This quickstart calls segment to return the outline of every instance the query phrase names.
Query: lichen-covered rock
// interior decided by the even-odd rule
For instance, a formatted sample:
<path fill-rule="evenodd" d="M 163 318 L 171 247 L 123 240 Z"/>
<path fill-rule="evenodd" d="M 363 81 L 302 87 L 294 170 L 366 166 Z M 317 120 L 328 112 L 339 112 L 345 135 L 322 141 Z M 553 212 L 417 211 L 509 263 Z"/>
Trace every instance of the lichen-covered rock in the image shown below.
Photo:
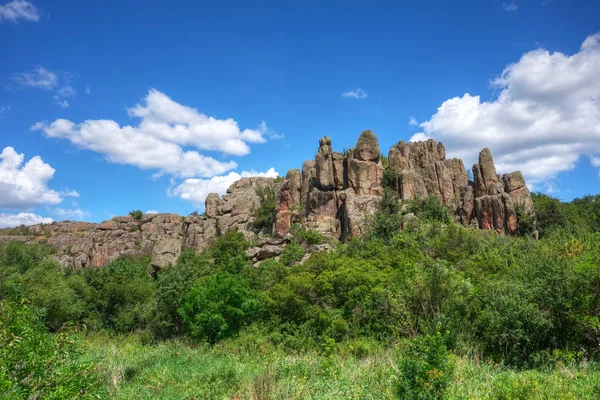
<path fill-rule="evenodd" d="M 219 195 L 216 193 L 212 193 L 208 194 L 205 200 L 205 212 L 207 216 L 211 217 L 215 217 L 219 214 L 220 210 L 221 199 Z"/>
<path fill-rule="evenodd" d="M 285 180 L 282 185 L 277 195 L 276 204 L 276 212 L 274 233 L 279 236 L 283 236 L 287 234 L 291 228 L 292 218 L 292 209 L 294 205 L 290 180 Z"/>
<path fill-rule="evenodd" d="M 316 169 L 314 160 L 308 160 L 303 163 L 302 168 L 302 176 L 301 197 L 301 201 L 300 201 L 302 213 L 306 216 L 309 214 L 309 194 L 310 190 L 314 185 L 313 180 L 316 180 Z"/>
<path fill-rule="evenodd" d="M 320 146 L 315 159 L 316 175 L 318 188 L 321 190 L 333 190 L 335 187 L 335 176 L 333 164 L 333 158 L 331 144 L 331 139 L 327 136 L 320 139 Z"/>
<path fill-rule="evenodd" d="M 399 172 L 399 195 L 401 200 L 408 201 L 415 199 L 423 199 L 428 196 L 428 192 L 422 177 L 416 169 L 405 169 Z"/>
<path fill-rule="evenodd" d="M 335 191 L 322 191 L 313 187 L 309 195 L 309 205 L 310 213 L 307 218 L 306 225 L 309 229 L 313 229 L 324 234 L 337 234 L 339 226 L 337 203 L 337 195 Z"/>
<path fill-rule="evenodd" d="M 171 237 L 167 237 L 156 242 L 152 251 L 152 259 L 151 264 L 156 269 L 160 269 L 175 263 L 181 254 L 182 248 L 182 244 L 180 240 Z"/>
<path fill-rule="evenodd" d="M 364 130 L 361 134 L 358 139 L 354 150 L 354 154 L 353 158 L 357 160 L 375 162 L 379 161 L 380 155 L 381 153 L 377 137 L 373 132 L 369 130 Z"/>
<path fill-rule="evenodd" d="M 347 160 L 347 168 L 348 186 L 353 189 L 356 194 L 361 195 L 381 195 L 383 190 L 382 188 L 383 178 L 383 166 L 380 160 L 380 150 L 377 138 L 371 131 L 363 131 L 357 142 L 356 147 Z"/>
<path fill-rule="evenodd" d="M 381 201 L 381 196 L 373 195 L 356 195 L 353 190 L 349 189 L 343 192 L 342 192 L 344 200 L 344 210 L 345 224 L 348 234 L 355 236 L 360 236 L 366 232 L 368 228 L 368 222 L 375 214 L 379 210 L 379 206 Z"/>

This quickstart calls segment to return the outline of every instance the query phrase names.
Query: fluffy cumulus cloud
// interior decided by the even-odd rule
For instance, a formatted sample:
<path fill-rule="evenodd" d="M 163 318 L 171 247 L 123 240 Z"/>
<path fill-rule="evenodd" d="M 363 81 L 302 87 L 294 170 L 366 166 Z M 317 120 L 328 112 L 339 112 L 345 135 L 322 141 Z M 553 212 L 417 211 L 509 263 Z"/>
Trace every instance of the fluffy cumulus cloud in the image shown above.
<path fill-rule="evenodd" d="M 217 193 L 224 196 L 228 187 L 236 181 L 244 177 L 253 177 L 253 176 L 274 178 L 280 176 L 273 168 L 269 168 L 266 172 L 244 171 L 240 174 L 232 172 L 226 175 L 213 177 L 209 179 L 187 179 L 177 186 L 169 190 L 168 193 L 171 196 L 176 196 L 186 201 L 190 202 L 195 206 L 199 208 L 204 208 L 204 201 L 209 193 Z"/>
<path fill-rule="evenodd" d="M 51 189 L 47 186 L 49 180 L 53 177 L 55 170 L 50 165 L 45 163 L 39 156 L 35 156 L 25 163 L 25 156 L 16 152 L 13 147 L 6 147 L 0 154 L 0 209 L 26 209 L 42 205 L 54 205 L 60 203 L 62 200 L 61 194 Z M 73 194 L 69 191 L 66 195 Z"/>
<path fill-rule="evenodd" d="M 588 155 L 593 163 L 600 154 L 600 33 L 586 38 L 578 52 L 571 55 L 539 49 L 524 54 L 519 61 L 506 67 L 501 74 L 490 83 L 500 93 L 494 101 L 482 102 L 479 96 L 472 96 L 468 93 L 445 101 L 430 119 L 420 124 L 423 130 L 412 137 L 412 141 L 432 138 L 443 141 L 450 156 L 463 158 L 469 165 L 475 161 L 479 150 L 484 147 L 491 148 L 499 173 L 521 170 L 531 185 L 547 185 L 559 172 L 572 169 L 581 156 Z"/>
<path fill-rule="evenodd" d="M 184 147 L 192 147 L 199 150 L 217 151 L 227 155 L 241 156 L 250 153 L 249 143 L 262 143 L 266 141 L 264 134 L 269 130 L 264 122 L 256 129 L 240 129 L 236 121 L 232 119 L 218 119 L 202 114 L 196 109 L 179 104 L 161 92 L 151 89 L 143 102 L 128 110 L 130 116 L 141 120 L 137 126 L 121 125 L 112 120 L 88 120 L 78 123 L 63 119 L 58 119 L 50 123 L 38 122 L 31 129 L 43 131 L 46 137 L 68 140 L 78 147 L 94 151 L 104 155 L 109 162 L 132 165 L 145 170 L 157 170 L 159 174 L 170 174 L 183 178 L 196 176 L 210 177 L 224 173 L 238 166 L 234 161 L 220 161 L 202 154 L 195 150 L 184 150 Z"/>
<path fill-rule="evenodd" d="M 38 22 L 40 18 L 39 12 L 35 6 L 29 2 L 24 0 L 14 0 L 10 2 L 2 5 L 0 5 L 0 22 L 8 21 L 13 23 L 17 23 L 21 20 L 29 21 L 34 22 Z"/>
<path fill-rule="evenodd" d="M 367 93 L 363 90 L 360 88 L 358 88 L 354 90 L 350 90 L 342 93 L 342 97 L 346 98 L 361 99 L 368 97 Z"/>
<path fill-rule="evenodd" d="M 7 228 L 16 227 L 22 225 L 33 225 L 43 223 L 52 223 L 54 219 L 42 217 L 36 214 L 30 213 L 23 213 L 13 214 L 0 213 L 0 228 Z"/>
<path fill-rule="evenodd" d="M 12 80 L 17 83 L 21 85 L 28 86 L 45 90 L 51 90 L 57 87 L 59 83 L 59 79 L 56 74 L 42 67 L 39 67 L 29 72 L 15 73 L 12 76 Z"/>

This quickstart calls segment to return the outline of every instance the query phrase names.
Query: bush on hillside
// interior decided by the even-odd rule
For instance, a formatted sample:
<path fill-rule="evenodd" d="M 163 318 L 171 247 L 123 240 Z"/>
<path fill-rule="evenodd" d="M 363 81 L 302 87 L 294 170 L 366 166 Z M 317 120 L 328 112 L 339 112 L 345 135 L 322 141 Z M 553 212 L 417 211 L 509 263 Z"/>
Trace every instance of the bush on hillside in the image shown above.
<path fill-rule="evenodd" d="M 267 234 L 271 234 L 276 216 L 275 200 L 276 194 L 274 189 L 268 186 L 262 188 L 256 189 L 256 194 L 261 200 L 259 207 L 253 211 L 254 220 L 252 224 L 253 228 L 258 232 L 262 232 Z"/>
<path fill-rule="evenodd" d="M 137 221 L 138 220 L 140 220 L 143 216 L 143 212 L 140 210 L 133 210 L 129 212 L 129 215 L 132 216 L 133 219 Z"/>
<path fill-rule="evenodd" d="M 183 296 L 179 311 L 185 323 L 192 338 L 206 340 L 212 344 L 222 339 L 235 335 L 248 320 L 257 307 L 257 303 L 252 292 L 249 288 L 246 280 L 240 277 L 226 273 L 218 273 L 203 278 Z"/>

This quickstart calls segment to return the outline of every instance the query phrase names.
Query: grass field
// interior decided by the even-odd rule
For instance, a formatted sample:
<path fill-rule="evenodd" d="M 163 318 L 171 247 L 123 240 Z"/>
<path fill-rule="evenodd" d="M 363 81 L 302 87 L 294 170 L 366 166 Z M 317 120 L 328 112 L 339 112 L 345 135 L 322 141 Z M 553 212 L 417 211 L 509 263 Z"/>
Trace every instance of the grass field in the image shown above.
<path fill-rule="evenodd" d="M 105 385 L 102 397 L 120 399 L 341 399 L 396 399 L 394 385 L 398 371 L 396 367 L 397 349 L 389 349 L 360 358 L 350 354 L 334 354 L 327 356 L 313 352 L 301 354 L 288 354 L 267 345 L 248 347 L 238 341 L 228 341 L 212 348 L 205 346 L 194 348 L 178 341 L 144 346 L 136 336 L 112 337 L 95 336 L 88 338 L 89 356 L 98 362 L 98 372 Z M 574 366 L 560 366 L 544 371 L 535 370 L 517 371 L 456 356 L 454 361 L 456 366 L 452 383 L 446 395 L 451 399 L 600 399 L 600 366 L 593 364 Z"/>

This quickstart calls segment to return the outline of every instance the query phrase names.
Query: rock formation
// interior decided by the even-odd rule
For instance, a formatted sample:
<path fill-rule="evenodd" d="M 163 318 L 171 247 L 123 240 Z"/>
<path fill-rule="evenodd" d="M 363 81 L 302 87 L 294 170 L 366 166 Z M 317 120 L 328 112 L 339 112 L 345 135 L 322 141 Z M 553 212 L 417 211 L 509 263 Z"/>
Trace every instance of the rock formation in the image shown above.
<path fill-rule="evenodd" d="M 341 240 L 364 233 L 370 216 L 377 212 L 382 197 L 384 168 L 380 159 L 380 148 L 376 135 L 368 130 L 361 133 L 355 147 L 344 153 L 334 152 L 329 136 L 321 137 L 315 158 L 304 162 L 301 169 L 290 169 L 283 180 L 258 177 L 242 178 L 231 185 L 223 197 L 213 193 L 206 196 L 205 215 L 147 214 L 136 220 L 131 216 L 117 217 L 99 224 L 67 221 L 29 227 L 29 235 L 7 236 L 8 230 L 0 231 L 0 243 L 12 240 L 27 242 L 46 241 L 57 250 L 56 257 L 63 266 L 77 269 L 103 266 L 121 255 L 148 256 L 156 270 L 175 262 L 184 248 L 193 248 L 202 253 L 218 237 L 233 229 L 240 231 L 247 240 L 258 244 L 248 250 L 247 255 L 256 263 L 279 255 L 290 240 L 289 232 L 294 222 Z M 398 143 L 389 150 L 388 158 L 390 175 L 399 200 L 406 201 L 434 196 L 465 226 L 474 226 L 504 234 L 514 234 L 518 231 L 517 210 L 534 216 L 533 201 L 520 171 L 501 176 L 497 174 L 490 149 L 480 151 L 478 163 L 473 166 L 473 182 L 469 178 L 461 159 L 447 159 L 444 145 L 431 139 L 423 142 Z M 252 230 L 253 211 L 261 205 L 259 192 L 275 193 L 275 221 L 271 238 L 264 237 Z M 329 250 L 328 246 L 316 246 L 309 251 Z"/>

